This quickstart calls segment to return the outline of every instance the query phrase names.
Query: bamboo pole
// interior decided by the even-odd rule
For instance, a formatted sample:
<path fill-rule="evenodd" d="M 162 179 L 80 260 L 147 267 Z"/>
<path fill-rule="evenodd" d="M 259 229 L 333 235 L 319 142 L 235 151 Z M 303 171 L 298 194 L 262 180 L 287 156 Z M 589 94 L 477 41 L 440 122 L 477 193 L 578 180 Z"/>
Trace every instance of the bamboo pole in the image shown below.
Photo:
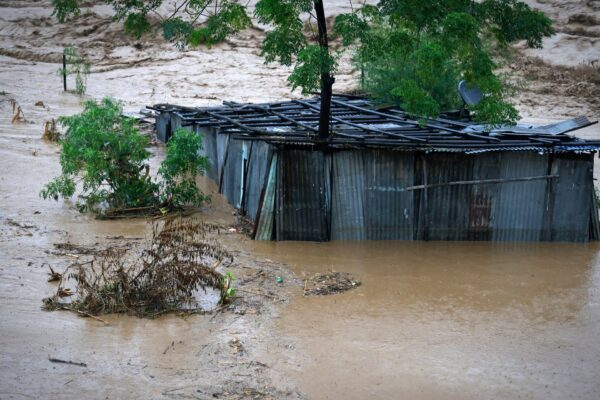
<path fill-rule="evenodd" d="M 559 178 L 559 175 L 544 175 L 542 176 L 535 176 L 527 177 L 511 178 L 493 179 L 481 180 L 457 181 L 433 184 L 427 184 L 425 177 L 425 184 L 421 185 L 412 186 L 400 189 L 397 191 L 400 192 L 418 190 L 449 186 L 469 185 L 484 184 L 494 184 L 514 182 L 530 181 L 534 180 L 549 179 L 554 179 Z M 427 198 L 427 191 L 425 191 L 425 198 Z M 423 165 L 424 171 L 426 167 L 424 162 L 423 162 L 424 166 Z"/>

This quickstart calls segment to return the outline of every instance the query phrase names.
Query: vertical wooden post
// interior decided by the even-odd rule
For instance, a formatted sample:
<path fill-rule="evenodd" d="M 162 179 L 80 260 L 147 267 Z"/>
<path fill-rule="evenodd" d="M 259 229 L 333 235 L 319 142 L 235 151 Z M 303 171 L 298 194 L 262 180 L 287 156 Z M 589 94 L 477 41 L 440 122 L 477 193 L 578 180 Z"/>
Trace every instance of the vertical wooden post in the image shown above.
<path fill-rule="evenodd" d="M 63 61 L 62 59 L 63 65 L 62 73 L 63 77 L 63 85 L 64 91 L 67 91 L 67 80 L 66 61 L 66 55 L 63 50 Z"/>

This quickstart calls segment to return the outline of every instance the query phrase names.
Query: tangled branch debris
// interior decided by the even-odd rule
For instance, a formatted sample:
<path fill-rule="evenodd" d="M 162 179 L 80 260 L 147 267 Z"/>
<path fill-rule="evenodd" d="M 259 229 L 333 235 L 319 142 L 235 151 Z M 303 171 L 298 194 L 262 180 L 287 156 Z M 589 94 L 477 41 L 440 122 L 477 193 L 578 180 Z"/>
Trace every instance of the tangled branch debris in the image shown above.
<path fill-rule="evenodd" d="M 44 123 L 44 131 L 42 135 L 42 139 L 45 140 L 52 142 L 57 142 L 60 138 L 60 133 L 57 128 L 55 119 L 50 119 Z"/>
<path fill-rule="evenodd" d="M 17 122 L 25 122 L 26 120 L 23 112 L 21 107 L 17 102 L 15 99 L 9 99 L 10 103 L 12 107 L 13 114 L 12 121 L 11 121 L 13 124 Z"/>
<path fill-rule="evenodd" d="M 44 309 L 49 310 L 64 309 L 92 315 L 112 313 L 125 313 L 145 317 L 153 317 L 170 311 L 203 311 L 195 299 L 199 289 L 206 291 L 206 286 L 219 290 L 221 304 L 228 299 L 224 276 L 213 268 L 225 261 L 233 262 L 233 257 L 208 234 L 220 228 L 194 219 L 170 218 L 153 222 L 152 238 L 148 248 L 142 251 L 139 257 L 132 257 L 132 262 L 125 257 L 126 249 L 109 249 L 101 254 L 95 254 L 90 261 L 71 264 L 63 273 L 55 295 L 44 300 Z M 73 288 L 73 298 L 64 298 L 65 292 L 69 293 L 69 288 Z"/>
<path fill-rule="evenodd" d="M 304 296 L 327 295 L 343 292 L 357 287 L 361 285 L 361 282 L 354 279 L 349 273 L 343 272 L 330 271 L 327 273 L 318 273 L 305 281 L 304 292 Z"/>

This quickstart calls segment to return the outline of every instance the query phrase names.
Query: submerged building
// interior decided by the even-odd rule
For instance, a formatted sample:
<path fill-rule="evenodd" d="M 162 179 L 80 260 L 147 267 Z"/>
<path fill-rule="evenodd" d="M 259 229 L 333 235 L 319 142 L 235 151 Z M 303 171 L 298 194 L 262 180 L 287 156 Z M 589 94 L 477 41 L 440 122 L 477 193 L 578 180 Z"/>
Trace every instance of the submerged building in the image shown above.
<path fill-rule="evenodd" d="M 594 123 L 584 117 L 544 126 L 516 126 L 491 129 L 477 124 L 461 112 L 445 114 L 436 119 L 416 121 L 395 107 L 378 108 L 366 99 L 337 96 L 332 101 L 331 136 L 324 144 L 318 137 L 319 100 L 298 100 L 266 104 L 224 103 L 222 107 L 193 108 L 162 104 L 150 108 L 157 110 L 156 127 L 159 139 L 166 142 L 175 130 L 181 127 L 192 130 L 203 136 L 204 152 L 210 162 L 209 177 L 215 181 L 229 202 L 255 223 L 254 238 L 260 240 L 478 240 L 501 241 L 569 241 L 584 242 L 600 238 L 600 229 L 593 180 L 593 156 L 600 148 L 600 141 L 587 141 L 571 136 L 570 132 Z"/>

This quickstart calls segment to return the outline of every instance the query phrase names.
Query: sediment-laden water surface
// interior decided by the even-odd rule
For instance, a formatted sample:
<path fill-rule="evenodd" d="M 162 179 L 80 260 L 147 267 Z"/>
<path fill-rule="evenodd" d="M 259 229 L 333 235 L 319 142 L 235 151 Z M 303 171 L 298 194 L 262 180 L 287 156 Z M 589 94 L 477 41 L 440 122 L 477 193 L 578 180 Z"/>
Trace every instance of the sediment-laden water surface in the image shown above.
<path fill-rule="evenodd" d="M 298 296 L 283 311 L 277 325 L 278 334 L 293 339 L 298 349 L 291 358 L 280 360 L 281 367 L 291 371 L 310 398 L 381 399 L 399 398 L 492 399 L 524 398 L 547 399 L 594 399 L 600 392 L 599 370 L 600 365 L 600 248 L 597 244 L 447 243 L 372 242 L 296 243 L 255 243 L 251 244 L 255 253 L 287 263 L 300 278 L 329 269 L 349 272 L 363 284 L 358 288 L 335 296 L 307 297 Z"/>
<path fill-rule="evenodd" d="M 51 16 L 51 1 L 1 3 L 0 8 L 0 398 L 148 398 L 511 399 L 596 399 L 600 397 L 600 247 L 596 244 L 424 243 L 393 242 L 254 243 L 241 234 L 225 232 L 220 239 L 235 256 L 240 301 L 233 309 L 214 314 L 181 317 L 172 315 L 153 320 L 124 316 L 102 316 L 109 324 L 70 313 L 41 311 L 42 299 L 53 293 L 55 286 L 47 281 L 48 264 L 60 270 L 73 261 L 73 256 L 53 254 L 55 242 L 101 247 L 147 240 L 151 228 L 145 220 L 99 221 L 77 212 L 71 202 L 43 201 L 38 194 L 43 184 L 59 173 L 59 146 L 40 140 L 46 120 L 81 111 L 81 100 L 112 96 L 123 102 L 128 112 L 161 101 L 193 106 L 219 104 L 223 99 L 244 102 L 276 101 L 300 96 L 287 85 L 288 68 L 263 64 L 259 46 L 265 27 L 256 26 L 214 48 L 180 51 L 159 39 L 146 37 L 139 41 L 123 35 L 121 25 L 110 18 L 107 6 L 89 7 L 78 22 L 59 24 Z M 509 67 L 531 79 L 531 86 L 516 99 L 523 116 L 540 123 L 584 115 L 597 120 L 600 116 L 594 59 L 599 43 L 597 1 L 527 1 L 552 15 L 561 34 L 546 42 L 547 50 L 529 51 Z M 84 99 L 63 91 L 57 64 L 64 46 L 76 46 L 93 64 Z M 340 295 L 303 297 L 303 279 L 330 270 L 348 272 L 363 285 Z M 205 180 L 201 183 L 214 200 L 197 214 L 210 222 L 228 227 L 236 224 L 232 208 L 217 194 L 215 186 Z M 336 78 L 335 91 L 354 88 L 357 73 L 345 55 Z M 11 98 L 22 107 L 26 122 L 12 123 Z M 151 147 L 153 172 L 164 155 L 164 146 Z M 600 138 L 596 125 L 579 133 L 586 138 Z M 348 9 L 345 1 L 335 0 L 330 14 Z M 49 357 L 83 363 L 87 366 L 51 363 Z"/>

